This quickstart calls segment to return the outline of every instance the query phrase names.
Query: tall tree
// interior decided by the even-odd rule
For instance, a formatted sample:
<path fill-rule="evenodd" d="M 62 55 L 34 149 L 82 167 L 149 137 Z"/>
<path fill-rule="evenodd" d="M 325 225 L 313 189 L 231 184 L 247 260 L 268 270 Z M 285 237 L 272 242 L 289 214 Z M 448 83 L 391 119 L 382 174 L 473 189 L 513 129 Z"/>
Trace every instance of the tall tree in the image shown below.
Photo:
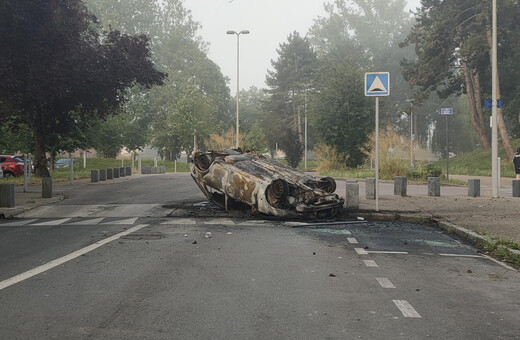
<path fill-rule="evenodd" d="M 461 0 L 444 1 L 434 0 L 422 0 L 422 7 L 417 14 L 417 22 L 402 46 L 414 45 L 418 58 L 412 61 L 404 61 L 404 76 L 411 84 L 420 88 L 420 92 L 415 96 L 419 100 L 426 98 L 429 92 L 436 91 L 443 97 L 464 92 L 467 96 L 471 117 L 471 123 L 479 135 L 480 143 L 485 150 L 490 148 L 487 114 L 482 109 L 483 100 L 488 93 L 484 88 L 490 88 L 491 14 L 491 1 Z M 508 29 L 501 25 L 499 37 L 500 55 L 512 55 L 503 48 L 509 46 L 511 37 L 518 36 L 518 25 L 513 18 L 518 18 L 519 6 L 517 0 L 500 1 L 501 22 L 509 24 Z M 509 140 L 509 136 L 501 108 L 497 114 L 499 132 L 508 157 L 512 157 L 514 152 Z"/>
<path fill-rule="evenodd" d="M 365 146 L 374 127 L 373 103 L 365 97 L 363 91 L 363 74 L 359 66 L 351 58 L 346 50 L 339 50 L 330 52 L 320 60 L 320 65 L 316 83 L 316 93 L 313 97 L 311 108 L 312 126 L 320 140 L 326 144 L 335 146 L 346 166 L 355 167 L 362 164 L 366 156 Z"/>
<path fill-rule="evenodd" d="M 324 5 L 326 15 L 317 19 L 309 32 L 309 38 L 312 45 L 320 57 L 341 49 L 348 51 L 349 58 L 367 72 L 374 71 L 385 71 L 391 73 L 392 87 L 392 95 L 382 102 L 381 118 L 383 122 L 396 123 L 401 117 L 401 113 L 409 109 L 410 103 L 406 101 L 412 96 L 409 86 L 402 76 L 400 60 L 404 58 L 411 58 L 414 54 L 412 48 L 404 49 L 400 48 L 399 44 L 410 31 L 413 24 L 411 15 L 405 10 L 406 0 L 335 0 Z"/>
<path fill-rule="evenodd" d="M 167 86 L 153 88 L 147 99 L 147 111 L 143 111 L 141 96 L 132 98 L 126 106 L 126 109 L 148 116 L 153 116 L 153 120 L 140 118 L 140 122 L 153 121 L 156 126 L 159 120 L 167 117 L 162 113 L 165 107 L 173 107 L 176 101 L 186 86 L 196 86 L 201 90 L 201 94 L 214 104 L 210 119 L 216 118 L 215 130 L 222 123 L 230 124 L 232 120 L 232 105 L 226 79 L 222 74 L 219 67 L 207 57 L 207 46 L 197 34 L 200 24 L 193 19 L 189 10 L 184 7 L 181 0 L 130 0 L 126 1 L 112 0 L 85 0 L 88 5 L 100 18 L 105 27 L 114 27 L 129 34 L 145 34 L 149 36 L 152 54 L 152 58 L 161 70 L 168 72 Z M 156 130 L 146 126 L 150 138 L 147 142 L 152 144 L 158 148 L 171 147 L 171 141 L 179 138 L 179 136 L 170 136 L 168 145 L 160 145 L 165 136 L 156 135 Z M 192 145 L 192 137 L 182 134 L 187 140 L 179 141 L 180 145 Z M 168 123 L 163 120 L 163 126 Z"/>
<path fill-rule="evenodd" d="M 279 56 L 277 60 L 271 62 L 274 70 L 269 70 L 265 81 L 269 88 L 266 92 L 270 95 L 266 103 L 265 109 L 270 115 L 270 119 L 263 123 L 272 126 L 267 137 L 273 142 L 280 141 L 280 148 L 285 151 L 291 166 L 296 167 L 301 159 L 303 148 L 303 123 L 302 116 L 305 104 L 306 93 L 312 90 L 317 57 L 306 38 L 300 36 L 298 32 L 294 32 L 289 35 L 286 43 L 282 43 L 277 51 Z M 281 125 L 281 121 L 286 122 Z"/>
<path fill-rule="evenodd" d="M 96 20 L 80 0 L 50 0 L 43 2 L 35 0 L 27 0 L 21 1 L 7 0 L 2 2 L 2 8 L 0 16 L 0 79 L 0 105 L 5 104 L 14 109 L 15 120 L 29 125 L 33 135 L 35 147 L 35 170 L 37 175 L 48 176 L 48 171 L 46 166 L 45 147 L 47 137 L 56 133 L 64 135 L 74 127 L 84 124 L 94 117 L 101 118 L 109 114 L 124 101 L 124 90 L 137 83 L 149 86 L 161 83 L 165 75 L 155 69 L 151 61 L 146 36 L 128 36 L 116 31 L 111 31 L 105 34 L 99 32 L 94 24 Z M 1 118 L 13 118 L 12 114 Z"/>

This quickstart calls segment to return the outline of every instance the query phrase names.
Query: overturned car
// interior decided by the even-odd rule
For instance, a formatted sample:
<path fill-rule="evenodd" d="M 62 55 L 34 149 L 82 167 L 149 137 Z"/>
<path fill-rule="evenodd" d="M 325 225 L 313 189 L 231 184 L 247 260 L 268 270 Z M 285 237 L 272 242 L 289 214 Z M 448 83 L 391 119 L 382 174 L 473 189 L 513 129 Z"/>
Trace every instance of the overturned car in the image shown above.
<path fill-rule="evenodd" d="M 238 149 L 219 151 L 199 152 L 193 153 L 190 165 L 191 175 L 206 197 L 227 210 L 232 206 L 241 205 L 251 209 L 253 213 L 261 213 L 283 217 L 315 217 L 326 218 L 335 216 L 340 212 L 343 206 L 344 200 L 335 193 L 336 185 L 335 180 L 329 177 L 317 178 L 283 165 L 253 152 L 242 152 Z"/>

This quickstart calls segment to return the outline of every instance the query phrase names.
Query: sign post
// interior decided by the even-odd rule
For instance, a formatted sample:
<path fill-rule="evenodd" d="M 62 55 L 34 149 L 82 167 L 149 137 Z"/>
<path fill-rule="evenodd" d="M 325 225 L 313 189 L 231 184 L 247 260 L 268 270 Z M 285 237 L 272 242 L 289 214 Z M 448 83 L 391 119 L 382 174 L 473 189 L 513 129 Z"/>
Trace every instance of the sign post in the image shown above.
<path fill-rule="evenodd" d="M 375 97 L 375 152 L 376 156 L 375 163 L 376 178 L 375 183 L 376 213 L 379 211 L 379 96 L 389 96 L 390 92 L 390 76 L 389 72 L 369 72 L 365 74 L 365 96 L 374 96 Z"/>
<path fill-rule="evenodd" d="M 449 144 L 448 125 L 448 117 L 449 115 L 453 115 L 453 108 L 441 108 L 441 115 L 445 115 L 446 119 L 446 179 L 449 180 Z"/>

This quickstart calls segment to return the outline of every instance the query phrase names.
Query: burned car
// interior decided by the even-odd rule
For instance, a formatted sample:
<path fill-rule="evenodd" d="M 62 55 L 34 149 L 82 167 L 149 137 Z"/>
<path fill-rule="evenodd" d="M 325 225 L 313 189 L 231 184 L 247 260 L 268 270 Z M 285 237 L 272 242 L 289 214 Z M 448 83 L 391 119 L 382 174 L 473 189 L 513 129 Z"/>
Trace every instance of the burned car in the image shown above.
<path fill-rule="evenodd" d="M 332 217 L 339 213 L 343 206 L 344 200 L 335 193 L 336 185 L 335 180 L 329 177 L 318 178 L 283 165 L 278 162 L 252 152 L 243 152 L 239 149 L 225 150 L 220 151 L 198 152 L 193 154 L 190 163 L 191 175 L 206 197 L 227 210 L 237 203 L 250 209 L 254 213 L 260 213 L 282 217 Z"/>

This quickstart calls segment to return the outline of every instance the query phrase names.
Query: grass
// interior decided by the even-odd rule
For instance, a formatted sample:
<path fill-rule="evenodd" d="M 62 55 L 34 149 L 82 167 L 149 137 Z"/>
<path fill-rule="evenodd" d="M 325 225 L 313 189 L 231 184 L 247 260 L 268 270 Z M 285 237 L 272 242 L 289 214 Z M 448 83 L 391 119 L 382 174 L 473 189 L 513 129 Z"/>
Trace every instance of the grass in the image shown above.
<path fill-rule="evenodd" d="M 76 159 L 74 165 L 74 179 L 90 178 L 91 174 L 91 170 L 95 170 L 111 168 L 131 166 L 131 160 L 124 160 L 97 158 L 88 158 L 86 164 L 86 168 L 83 167 L 83 159 Z M 51 172 L 51 178 L 56 182 L 70 181 L 70 167 L 62 167 Z M 19 177 L 4 178 L 0 180 L 0 183 L 13 183 L 16 185 L 23 185 L 24 181 L 23 175 Z M 160 160 L 156 163 L 160 166 L 165 166 L 167 172 L 175 172 L 175 162 L 171 161 L 162 161 Z M 189 172 L 189 163 L 177 161 L 176 168 L 176 172 Z M 154 161 L 152 160 L 142 160 L 142 166 L 154 166 Z M 33 175 L 31 182 L 34 184 L 41 184 L 41 178 Z M 135 160 L 134 167 L 135 165 L 134 172 L 137 172 L 138 163 Z"/>
<path fill-rule="evenodd" d="M 449 173 L 452 174 L 478 176 L 491 176 L 491 150 L 487 151 L 481 150 L 474 150 L 476 151 L 466 153 L 449 159 Z M 514 167 L 511 160 L 506 155 L 505 151 L 500 142 L 499 146 L 500 168 L 501 177 L 515 177 Z M 441 160 L 433 164 L 445 171 L 446 167 L 446 160 Z M 511 140 L 511 144 L 514 146 L 520 145 L 520 139 Z"/>
<path fill-rule="evenodd" d="M 483 248 L 488 254 L 500 260 L 508 263 L 517 269 L 520 269 L 520 255 L 513 252 L 510 249 L 520 250 L 520 245 L 514 242 L 510 241 L 499 240 L 499 241 L 493 243 L 491 242 L 486 243 Z"/>

